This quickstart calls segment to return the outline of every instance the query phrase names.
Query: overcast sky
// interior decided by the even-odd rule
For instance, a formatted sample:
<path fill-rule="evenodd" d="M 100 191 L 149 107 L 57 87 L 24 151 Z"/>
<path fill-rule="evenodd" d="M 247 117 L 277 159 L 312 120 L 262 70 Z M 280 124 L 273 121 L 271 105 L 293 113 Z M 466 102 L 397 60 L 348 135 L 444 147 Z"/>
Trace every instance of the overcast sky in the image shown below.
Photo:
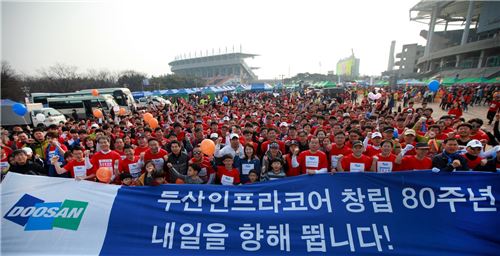
<path fill-rule="evenodd" d="M 181 54 L 212 53 L 212 49 L 232 52 L 233 46 L 238 52 L 241 43 L 243 52 L 261 55 L 248 60 L 249 65 L 261 68 L 255 72 L 262 79 L 273 79 L 282 75 L 286 77 L 301 72 L 320 72 L 326 74 L 328 70 L 334 70 L 338 60 L 351 55 L 351 48 L 361 61 L 360 74 L 378 75 L 387 68 L 390 42 L 396 40 L 396 52 L 400 52 L 402 44 L 416 43 L 425 44 L 425 40 L 418 35 L 421 29 L 428 29 L 426 25 L 409 21 L 409 10 L 419 0 L 381 0 L 351 1 L 316 0 L 288 1 L 252 0 L 243 1 L 219 0 L 138 1 L 49 1 L 28 2 L 2 1 L 2 60 L 8 61 L 18 72 L 33 75 L 39 69 L 60 63 L 77 66 L 80 73 L 90 68 L 117 71 L 131 69 L 151 75 L 157 75 L 171 73 L 168 63 Z"/>

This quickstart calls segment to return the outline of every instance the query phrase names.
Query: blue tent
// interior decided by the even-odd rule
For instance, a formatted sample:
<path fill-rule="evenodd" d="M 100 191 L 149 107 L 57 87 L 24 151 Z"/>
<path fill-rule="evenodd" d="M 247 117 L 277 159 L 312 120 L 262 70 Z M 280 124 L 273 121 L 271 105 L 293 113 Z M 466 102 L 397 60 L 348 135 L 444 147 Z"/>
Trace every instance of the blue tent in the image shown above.
<path fill-rule="evenodd" d="M 270 85 L 266 83 L 252 83 L 250 86 L 250 90 L 253 91 L 269 91 L 273 90 L 273 87 Z"/>
<path fill-rule="evenodd" d="M 143 92 L 136 91 L 132 92 L 132 95 L 134 99 L 136 99 L 143 98 L 144 96 L 144 92 Z"/>

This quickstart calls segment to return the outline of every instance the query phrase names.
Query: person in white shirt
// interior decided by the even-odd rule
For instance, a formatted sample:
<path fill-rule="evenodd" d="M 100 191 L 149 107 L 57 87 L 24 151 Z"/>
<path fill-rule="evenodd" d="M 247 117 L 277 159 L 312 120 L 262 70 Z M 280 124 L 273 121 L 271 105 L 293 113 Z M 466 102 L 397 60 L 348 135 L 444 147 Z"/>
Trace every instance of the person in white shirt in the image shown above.
<path fill-rule="evenodd" d="M 232 156 L 234 158 L 237 154 L 240 158 L 244 158 L 244 149 L 239 140 L 239 136 L 234 133 L 230 135 L 230 143 L 225 146 L 221 149 L 219 150 L 218 146 L 217 148 L 216 146 L 215 157 L 219 158 L 223 156 L 228 154 Z"/>

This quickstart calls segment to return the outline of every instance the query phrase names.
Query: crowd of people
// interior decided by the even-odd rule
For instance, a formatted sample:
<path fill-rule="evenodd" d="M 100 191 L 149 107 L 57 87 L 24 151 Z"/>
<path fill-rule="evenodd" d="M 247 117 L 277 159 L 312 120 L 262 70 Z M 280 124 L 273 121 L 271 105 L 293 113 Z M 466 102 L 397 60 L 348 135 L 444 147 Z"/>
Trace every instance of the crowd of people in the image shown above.
<path fill-rule="evenodd" d="M 170 105 L 150 105 L 145 109 L 122 116 L 107 114 L 101 119 L 90 117 L 84 120 L 69 119 L 63 124 L 32 128 L 19 126 L 1 130 L 1 160 L 2 178 L 9 172 L 96 181 L 128 186 L 151 186 L 170 183 L 238 185 L 280 179 L 297 175 L 346 172 L 388 172 L 425 170 L 446 171 L 482 171 L 495 172 L 500 169 L 499 123 L 500 91 L 496 88 L 486 90 L 462 89 L 441 94 L 449 110 L 448 115 L 436 116 L 428 103 L 436 97 L 424 89 L 421 102 L 411 96 L 412 90 L 382 90 L 378 99 L 371 99 L 367 96 L 374 88 L 364 89 L 351 89 L 342 94 L 326 95 L 316 90 L 302 90 L 275 94 L 264 92 L 250 92 L 223 95 L 211 99 L 201 95 L 192 95 L 187 99 L 171 99 Z M 483 94 L 478 99 L 487 99 L 490 107 L 485 115 L 491 123 L 494 119 L 493 134 L 482 128 L 485 124 L 482 118 L 465 119 L 455 109 L 460 108 L 464 99 L 469 105 L 482 103 L 474 98 L 480 90 Z M 99 180 L 96 174 L 101 167 L 110 169 L 113 177 L 108 181 Z M 201 144 L 206 139 L 214 141 L 215 153 L 207 154 Z M 151 113 L 159 122 L 152 126 L 143 119 L 145 113 Z"/>

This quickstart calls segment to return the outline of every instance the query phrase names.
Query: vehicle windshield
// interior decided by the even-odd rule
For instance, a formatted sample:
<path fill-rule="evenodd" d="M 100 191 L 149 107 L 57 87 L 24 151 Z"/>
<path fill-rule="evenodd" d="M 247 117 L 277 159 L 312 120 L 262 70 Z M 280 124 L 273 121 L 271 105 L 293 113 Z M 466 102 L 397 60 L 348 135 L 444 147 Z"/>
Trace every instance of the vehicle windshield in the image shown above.
<path fill-rule="evenodd" d="M 46 109 L 48 110 L 43 110 L 43 114 L 46 116 L 58 116 L 62 115 L 61 113 L 53 109 Z"/>

